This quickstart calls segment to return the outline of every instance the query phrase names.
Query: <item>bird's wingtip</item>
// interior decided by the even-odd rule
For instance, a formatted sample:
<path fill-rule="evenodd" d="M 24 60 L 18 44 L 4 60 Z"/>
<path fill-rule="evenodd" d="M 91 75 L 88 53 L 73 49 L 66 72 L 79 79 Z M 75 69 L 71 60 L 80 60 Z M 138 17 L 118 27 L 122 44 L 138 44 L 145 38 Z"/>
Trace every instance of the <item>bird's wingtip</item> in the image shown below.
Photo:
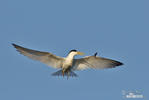
<path fill-rule="evenodd" d="M 97 52 L 93 55 L 96 57 L 98 53 Z"/>
<path fill-rule="evenodd" d="M 14 47 L 17 46 L 15 43 L 11 43 Z"/>
<path fill-rule="evenodd" d="M 116 65 L 116 66 L 120 66 L 124 65 L 124 63 L 120 62 L 119 61 Z"/>
<path fill-rule="evenodd" d="M 12 46 L 17 49 L 20 48 L 22 47 L 14 43 L 12 43 Z"/>

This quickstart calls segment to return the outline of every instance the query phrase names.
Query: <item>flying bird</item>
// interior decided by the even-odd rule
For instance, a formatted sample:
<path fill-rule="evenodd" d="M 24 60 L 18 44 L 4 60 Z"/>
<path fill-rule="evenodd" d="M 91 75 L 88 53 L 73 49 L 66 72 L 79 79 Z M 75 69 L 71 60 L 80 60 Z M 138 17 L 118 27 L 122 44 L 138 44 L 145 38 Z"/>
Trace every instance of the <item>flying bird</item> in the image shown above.
<path fill-rule="evenodd" d="M 83 55 L 85 54 L 76 50 L 72 50 L 68 53 L 67 57 L 60 57 L 48 52 L 44 52 L 30 49 L 26 48 L 23 47 L 15 44 L 12 44 L 17 50 L 19 52 L 25 56 L 26 56 L 34 60 L 37 60 L 54 68 L 60 69 L 60 70 L 52 74 L 54 76 L 65 76 L 70 77 L 68 76 L 74 77 L 78 77 L 76 76 L 78 75 L 73 72 L 77 70 L 82 70 L 90 68 L 98 69 L 113 68 L 117 66 L 124 65 L 121 62 L 110 59 L 97 56 L 97 51 L 94 55 L 90 56 L 87 56 L 83 58 L 77 59 L 73 58 L 77 55 Z"/>

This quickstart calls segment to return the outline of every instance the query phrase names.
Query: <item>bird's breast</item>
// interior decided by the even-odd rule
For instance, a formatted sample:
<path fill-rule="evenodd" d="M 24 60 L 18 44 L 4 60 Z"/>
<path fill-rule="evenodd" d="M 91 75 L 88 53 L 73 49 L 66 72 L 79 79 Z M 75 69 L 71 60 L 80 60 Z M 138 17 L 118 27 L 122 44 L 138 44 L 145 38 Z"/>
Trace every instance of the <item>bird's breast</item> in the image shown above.
<path fill-rule="evenodd" d="M 62 68 L 66 69 L 71 66 L 72 66 L 73 60 L 66 59 L 63 64 Z"/>

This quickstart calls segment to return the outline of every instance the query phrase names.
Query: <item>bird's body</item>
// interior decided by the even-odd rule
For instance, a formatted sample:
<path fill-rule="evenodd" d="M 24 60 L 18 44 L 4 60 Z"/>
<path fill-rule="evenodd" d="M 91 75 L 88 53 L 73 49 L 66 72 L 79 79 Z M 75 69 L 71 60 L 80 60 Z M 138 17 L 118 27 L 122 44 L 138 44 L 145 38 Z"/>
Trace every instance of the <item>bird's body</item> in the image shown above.
<path fill-rule="evenodd" d="M 70 52 L 66 58 L 65 57 L 64 61 L 62 65 L 62 69 L 63 75 L 63 77 L 65 72 L 67 72 L 69 75 L 69 71 L 72 70 L 73 60 L 75 55 L 77 55 L 77 53 L 74 49 L 75 52 Z"/>
<path fill-rule="evenodd" d="M 76 76 L 77 76 L 73 71 L 77 70 L 81 70 L 89 68 L 103 69 L 104 68 L 114 68 L 114 67 L 122 65 L 122 63 L 117 61 L 105 58 L 95 56 L 98 54 L 96 52 L 93 56 L 89 56 L 82 58 L 78 59 L 74 59 L 75 56 L 78 55 L 83 55 L 83 53 L 81 52 L 76 51 L 78 50 L 71 50 L 66 58 L 57 56 L 52 54 L 48 52 L 43 52 L 29 49 L 19 46 L 15 44 L 12 44 L 17 50 L 18 51 L 22 54 L 32 59 L 37 60 L 46 64 L 52 67 L 60 69 L 62 69 L 52 74 L 54 76 L 68 76 L 66 77 L 73 76 L 71 77 Z"/>

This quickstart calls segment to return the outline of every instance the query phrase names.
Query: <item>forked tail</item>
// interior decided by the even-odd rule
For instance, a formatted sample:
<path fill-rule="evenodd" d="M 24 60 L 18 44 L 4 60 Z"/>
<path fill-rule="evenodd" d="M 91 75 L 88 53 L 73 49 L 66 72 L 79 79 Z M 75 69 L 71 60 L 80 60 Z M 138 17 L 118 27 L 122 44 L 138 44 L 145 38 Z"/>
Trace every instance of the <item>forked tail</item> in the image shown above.
<path fill-rule="evenodd" d="M 64 76 L 70 77 L 68 76 L 72 77 L 76 77 L 79 76 L 72 71 L 70 69 L 68 72 L 67 70 L 64 74 Z M 52 76 L 63 76 L 62 70 L 60 70 L 58 71 L 53 73 Z"/>

